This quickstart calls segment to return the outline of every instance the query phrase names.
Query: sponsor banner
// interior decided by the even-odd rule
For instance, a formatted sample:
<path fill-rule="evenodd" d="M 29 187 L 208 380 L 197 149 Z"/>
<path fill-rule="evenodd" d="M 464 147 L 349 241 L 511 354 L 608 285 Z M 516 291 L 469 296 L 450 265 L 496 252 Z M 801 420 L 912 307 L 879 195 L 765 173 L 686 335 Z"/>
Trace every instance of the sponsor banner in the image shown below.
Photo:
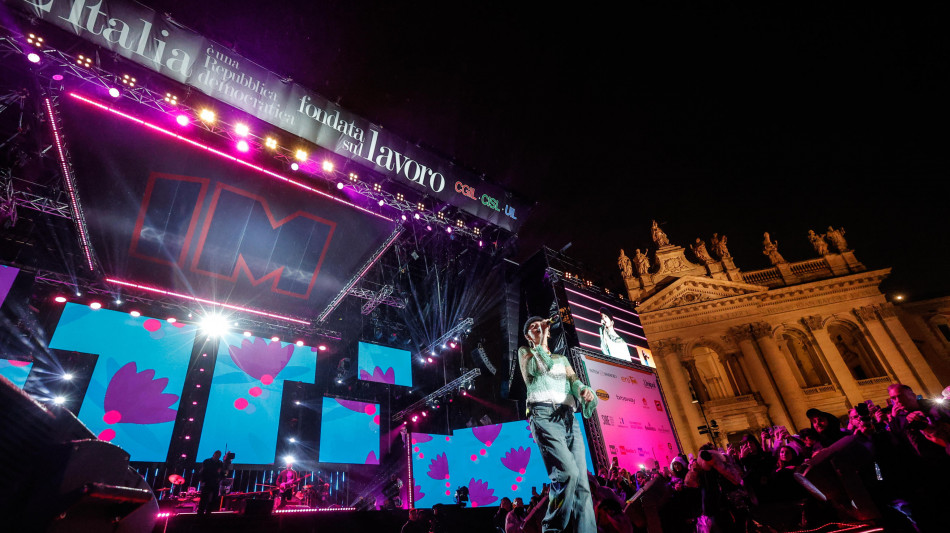
<path fill-rule="evenodd" d="M 390 180 L 406 184 L 422 193 L 453 205 L 472 215 L 513 232 L 518 230 L 527 208 L 501 188 L 487 183 L 474 173 L 457 168 L 447 159 L 433 154 L 336 105 L 325 98 L 262 67 L 221 45 L 179 25 L 150 9 L 130 0 L 4 0 L 4 2 L 148 68 L 189 86 L 286 131 L 383 174 Z"/>
<path fill-rule="evenodd" d="M 597 411 L 601 430 L 610 460 L 617 457 L 620 467 L 632 471 L 644 467 L 652 468 L 654 460 L 659 461 L 661 467 L 667 466 L 680 451 L 675 438 L 666 405 L 662 399 L 655 374 L 605 362 L 584 358 L 591 386 L 599 399 Z"/>

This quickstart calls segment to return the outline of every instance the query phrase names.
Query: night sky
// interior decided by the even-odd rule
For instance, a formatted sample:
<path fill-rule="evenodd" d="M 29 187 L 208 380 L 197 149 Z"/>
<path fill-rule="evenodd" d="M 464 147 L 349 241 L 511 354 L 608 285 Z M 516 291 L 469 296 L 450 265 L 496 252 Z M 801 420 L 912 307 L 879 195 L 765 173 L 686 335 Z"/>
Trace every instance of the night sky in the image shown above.
<path fill-rule="evenodd" d="M 619 250 L 651 247 L 650 220 L 658 220 L 674 244 L 685 245 L 716 232 L 726 234 L 737 266 L 746 271 L 769 266 L 761 250 L 762 233 L 768 230 L 789 262 L 816 257 L 805 234 L 843 225 L 849 243 L 868 268 L 894 267 L 883 289 L 915 299 L 950 294 L 948 196 L 948 39 L 941 14 L 840 6 L 803 7 L 797 4 L 741 7 L 737 2 L 699 8 L 588 3 L 563 4 L 570 9 L 532 8 L 525 3 L 411 2 L 282 2 L 149 0 L 144 3 L 266 67 L 338 102 L 341 106 L 475 170 L 536 205 L 520 233 L 517 260 L 527 259 L 543 244 L 558 249 L 572 242 L 566 252 L 619 288 L 616 260 Z"/>

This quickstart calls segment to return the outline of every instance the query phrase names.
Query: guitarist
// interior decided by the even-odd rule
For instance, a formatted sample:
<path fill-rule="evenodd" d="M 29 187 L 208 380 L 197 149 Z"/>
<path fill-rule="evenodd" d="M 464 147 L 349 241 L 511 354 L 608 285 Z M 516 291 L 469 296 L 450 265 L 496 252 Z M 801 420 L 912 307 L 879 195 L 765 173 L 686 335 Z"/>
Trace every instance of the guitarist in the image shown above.
<path fill-rule="evenodd" d="M 295 484 L 300 480 L 298 473 L 293 468 L 292 463 L 288 462 L 285 468 L 278 475 L 276 480 L 277 486 L 276 490 L 280 500 L 278 508 L 284 507 L 293 496 Z"/>

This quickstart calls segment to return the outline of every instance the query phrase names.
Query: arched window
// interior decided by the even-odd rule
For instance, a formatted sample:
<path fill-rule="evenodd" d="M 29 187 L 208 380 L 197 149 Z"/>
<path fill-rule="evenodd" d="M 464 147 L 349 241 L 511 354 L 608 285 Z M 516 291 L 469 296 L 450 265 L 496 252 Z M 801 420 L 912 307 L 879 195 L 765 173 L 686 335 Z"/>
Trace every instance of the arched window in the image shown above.
<path fill-rule="evenodd" d="M 786 331 L 781 337 L 780 347 L 797 371 L 796 376 L 800 384 L 804 389 L 832 383 L 822 363 L 813 347 L 798 331 Z"/>
<path fill-rule="evenodd" d="M 697 345 L 690 352 L 693 358 L 693 367 L 690 372 L 694 388 L 700 396 L 700 400 L 706 401 L 733 397 L 735 393 L 727 373 L 723 367 L 718 354 L 714 349 L 704 345 Z"/>
<path fill-rule="evenodd" d="M 885 370 L 862 335 L 855 328 L 843 323 L 834 323 L 827 327 L 828 334 L 855 379 L 859 380 L 877 377 L 886 376 Z"/>

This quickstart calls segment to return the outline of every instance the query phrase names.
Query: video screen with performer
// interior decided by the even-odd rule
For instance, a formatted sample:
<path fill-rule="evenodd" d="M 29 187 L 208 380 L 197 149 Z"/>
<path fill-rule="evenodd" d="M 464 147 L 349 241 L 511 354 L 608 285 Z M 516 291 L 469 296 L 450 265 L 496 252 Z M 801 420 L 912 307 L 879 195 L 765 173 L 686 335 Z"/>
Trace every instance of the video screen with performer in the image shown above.
<path fill-rule="evenodd" d="M 411 352 L 404 350 L 359 341 L 358 348 L 358 376 L 360 380 L 405 386 L 413 386 Z"/>
<path fill-rule="evenodd" d="M 608 357 L 627 362 L 634 362 L 645 366 L 656 367 L 637 313 L 632 310 L 606 298 L 599 298 L 576 287 L 565 285 L 564 289 L 566 294 L 579 344 L 582 348 L 599 352 Z"/>
<path fill-rule="evenodd" d="M 642 468 L 653 468 L 655 460 L 662 466 L 668 466 L 674 457 L 680 452 L 666 404 L 661 394 L 657 376 L 652 372 L 635 369 L 630 366 L 585 357 L 585 364 L 590 384 L 599 398 L 597 412 L 601 431 L 609 459 L 617 458 L 620 467 L 632 472 Z"/>

